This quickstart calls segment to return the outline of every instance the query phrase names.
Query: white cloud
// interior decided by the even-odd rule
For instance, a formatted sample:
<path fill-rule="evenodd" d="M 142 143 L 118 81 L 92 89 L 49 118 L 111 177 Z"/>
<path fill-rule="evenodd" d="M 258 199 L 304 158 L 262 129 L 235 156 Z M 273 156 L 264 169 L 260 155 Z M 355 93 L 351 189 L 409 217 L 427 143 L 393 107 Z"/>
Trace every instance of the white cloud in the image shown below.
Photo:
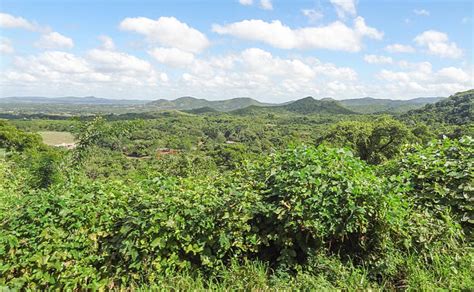
<path fill-rule="evenodd" d="M 14 52 L 14 49 L 10 40 L 10 39 L 4 37 L 0 37 L 0 53 L 5 54 L 10 54 Z"/>
<path fill-rule="evenodd" d="M 414 9 L 413 12 L 414 13 L 417 15 L 422 16 L 430 16 L 430 12 L 424 9 Z"/>
<path fill-rule="evenodd" d="M 370 64 L 391 64 L 393 63 L 393 59 L 390 57 L 376 55 L 370 54 L 372 55 L 365 55 L 364 58 L 365 61 Z"/>
<path fill-rule="evenodd" d="M 356 9 L 355 0 L 330 0 L 330 1 L 334 6 L 336 10 L 338 17 L 344 19 L 347 15 L 351 16 L 355 16 L 357 14 Z"/>
<path fill-rule="evenodd" d="M 158 72 L 146 61 L 124 53 L 106 50 L 93 49 L 89 51 L 83 58 L 73 54 L 59 51 L 48 51 L 35 55 L 15 58 L 12 66 L 0 74 L 1 83 L 16 88 L 16 92 L 40 93 L 45 92 L 61 94 L 80 91 L 85 95 L 92 94 L 95 90 L 106 93 L 108 97 L 110 92 L 126 91 L 132 94 L 143 91 L 145 87 L 150 90 L 169 81 L 167 74 Z"/>
<path fill-rule="evenodd" d="M 473 76 L 466 71 L 460 68 L 451 67 L 447 67 L 434 71 L 431 64 L 427 62 L 416 63 L 400 62 L 401 67 L 407 69 L 404 71 L 381 70 L 377 75 L 379 79 L 387 82 L 384 87 L 394 95 L 398 94 L 406 97 L 425 96 L 447 96 L 455 92 L 470 89 L 474 82 Z"/>
<path fill-rule="evenodd" d="M 40 78 L 43 73 L 45 77 L 54 77 L 54 76 L 62 73 L 67 74 L 75 74 L 88 73 L 91 69 L 86 60 L 69 53 L 58 51 L 46 51 L 36 56 L 20 57 L 16 57 L 15 64 L 19 69 L 26 70 L 23 72 L 35 75 L 39 75 Z"/>
<path fill-rule="evenodd" d="M 193 92 L 203 92 L 202 96 L 222 96 L 222 91 L 231 96 L 242 96 L 271 97 L 273 102 L 286 97 L 292 99 L 310 94 L 317 95 L 322 94 L 336 96 L 335 84 L 346 88 L 345 93 L 338 92 L 337 96 L 343 95 L 360 94 L 360 88 L 357 84 L 357 74 L 353 69 L 346 67 L 338 67 L 330 63 L 324 63 L 314 58 L 282 58 L 273 55 L 269 52 L 258 48 L 248 48 L 237 54 L 215 57 L 205 60 L 195 60 L 186 73 L 182 74 L 181 78 L 182 86 Z"/>
<path fill-rule="evenodd" d="M 245 5 L 246 6 L 251 5 L 253 4 L 253 0 L 239 0 L 239 2 L 241 5 Z"/>
<path fill-rule="evenodd" d="M 152 71 L 152 65 L 148 62 L 131 55 L 125 53 L 98 49 L 94 49 L 87 52 L 87 57 L 91 62 L 97 71 L 104 72 L 104 73 L 111 72 L 117 73 L 118 72 L 148 72 Z"/>
<path fill-rule="evenodd" d="M 428 30 L 415 37 L 414 40 L 417 45 L 421 46 L 426 48 L 428 53 L 430 54 L 439 56 L 443 58 L 460 58 L 463 54 L 462 50 L 458 47 L 456 43 L 449 41 L 448 35 L 442 32 L 437 31 L 433 30 Z"/>
<path fill-rule="evenodd" d="M 301 11 L 303 15 L 307 17 L 310 22 L 312 23 L 316 22 L 324 17 L 324 14 L 320 11 L 313 9 L 304 9 Z"/>
<path fill-rule="evenodd" d="M 414 53 L 415 51 L 415 50 L 412 46 L 408 45 L 398 44 L 392 44 L 385 47 L 385 50 L 391 53 Z"/>
<path fill-rule="evenodd" d="M 362 47 L 362 39 L 366 37 L 379 40 L 383 38 L 383 33 L 372 27 L 368 27 L 362 17 L 357 17 L 354 21 L 354 27 L 352 28 L 339 21 L 334 22 L 326 26 L 312 27 L 293 29 L 276 20 L 270 23 L 262 20 L 246 20 L 222 26 L 220 25 L 213 25 L 213 31 L 219 34 L 230 35 L 246 40 L 259 41 L 263 42 L 275 47 L 285 49 L 315 49 L 319 48 L 355 52 L 360 51 Z"/>
<path fill-rule="evenodd" d="M 444 79 L 447 79 L 451 81 L 458 82 L 468 82 L 473 77 L 470 77 L 468 73 L 467 73 L 463 70 L 459 68 L 453 67 L 447 67 L 440 70 L 439 70 L 437 74 Z"/>
<path fill-rule="evenodd" d="M 173 17 L 160 17 L 159 19 L 155 20 L 144 17 L 138 17 L 134 18 L 125 18 L 119 25 L 120 29 L 127 31 L 132 31 L 144 35 L 149 42 L 154 43 L 158 43 L 166 46 L 173 47 L 186 51 L 194 53 L 198 53 L 202 51 L 210 45 L 209 41 L 204 34 Z"/>
<path fill-rule="evenodd" d="M 260 7 L 265 10 L 272 10 L 273 8 L 273 6 L 271 0 L 260 0 Z"/>
<path fill-rule="evenodd" d="M 49 32 L 51 33 L 43 34 L 40 38 L 35 44 L 36 47 L 47 49 L 67 48 L 71 48 L 75 45 L 72 39 L 61 34 L 57 32 Z"/>
<path fill-rule="evenodd" d="M 192 53 L 186 52 L 176 48 L 155 48 L 147 52 L 151 55 L 151 56 L 155 58 L 158 62 L 175 67 L 180 67 L 185 66 L 191 64 L 194 60 L 194 56 Z"/>
<path fill-rule="evenodd" d="M 40 29 L 39 26 L 21 17 L 17 17 L 9 14 L 4 13 L 0 13 L 0 27 L 3 28 L 19 28 L 28 30 L 32 31 L 36 31 Z"/>
<path fill-rule="evenodd" d="M 101 49 L 106 50 L 115 50 L 115 45 L 113 40 L 111 37 L 104 35 L 102 35 L 97 38 L 102 42 L 101 47 Z"/>

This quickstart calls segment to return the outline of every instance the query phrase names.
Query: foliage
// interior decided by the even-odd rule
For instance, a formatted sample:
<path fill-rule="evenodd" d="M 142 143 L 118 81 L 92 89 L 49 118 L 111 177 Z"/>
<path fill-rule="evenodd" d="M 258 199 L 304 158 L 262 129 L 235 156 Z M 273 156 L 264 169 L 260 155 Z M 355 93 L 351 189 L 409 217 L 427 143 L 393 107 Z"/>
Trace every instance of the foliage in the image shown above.
<path fill-rule="evenodd" d="M 324 107 L 338 104 L 331 100 L 317 101 L 308 99 L 292 104 L 293 111 L 279 107 L 252 107 L 232 113 L 219 113 L 207 110 L 186 113 L 174 111 L 68 118 L 21 120 L 0 123 L 0 148 L 9 150 L 0 161 L 0 288 L 23 290 L 276 290 L 469 290 L 474 288 L 472 238 L 472 138 L 461 136 L 472 132 L 472 122 L 454 126 L 445 122 L 427 123 L 376 115 L 320 114 Z M 77 137 L 78 148 L 71 150 L 49 147 L 42 144 L 35 131 L 68 131 Z M 450 133 L 449 138 L 431 141 L 441 133 Z M 303 146 L 316 142 L 318 146 Z"/>
<path fill-rule="evenodd" d="M 399 154 L 402 146 L 407 143 L 416 139 L 406 126 L 400 122 L 388 117 L 383 117 L 371 122 L 354 121 L 340 122 L 331 127 L 328 133 L 317 139 L 317 143 L 325 142 L 337 146 L 347 146 L 354 150 L 357 156 L 371 164 L 378 164 L 388 160 Z"/>
<path fill-rule="evenodd" d="M 398 211 L 392 204 L 397 202 L 390 201 L 391 191 L 385 188 L 382 180 L 378 178 L 370 167 L 347 151 L 320 146 L 316 149 L 309 147 L 298 147 L 272 157 L 271 161 L 264 165 L 261 176 L 265 179 L 263 189 L 265 206 L 264 215 L 257 224 L 264 236 L 265 241 L 269 247 L 268 256 L 277 257 L 276 260 L 287 264 L 296 263 L 303 263 L 311 252 L 323 248 L 328 249 L 343 256 L 359 257 L 363 259 L 374 252 L 382 243 L 390 229 L 387 225 L 391 222 L 388 214 Z M 389 216 L 399 216 L 393 213 Z"/>
<path fill-rule="evenodd" d="M 423 108 L 411 111 L 403 116 L 407 121 L 422 121 L 431 124 L 440 124 L 444 123 L 454 125 L 463 125 L 473 123 L 474 113 L 473 105 L 474 101 L 474 89 L 471 90 L 457 93 L 446 99 L 433 104 L 426 104 Z"/>
<path fill-rule="evenodd" d="M 451 140 L 447 138 L 431 142 L 428 146 L 420 145 L 409 146 L 402 152 L 406 153 L 396 166 L 393 172 L 405 172 L 408 176 L 408 182 L 413 186 L 410 195 L 416 198 L 416 202 L 428 210 L 435 212 L 448 208 L 455 214 L 457 219 L 460 221 L 467 231 L 471 232 L 474 225 L 474 139 L 467 136 L 460 139 Z"/>
<path fill-rule="evenodd" d="M 0 120 L 0 148 L 4 148 L 10 151 L 22 151 L 26 149 L 34 148 L 42 146 L 40 135 L 29 133 L 19 130 L 6 121 Z"/>
<path fill-rule="evenodd" d="M 94 181 L 80 176 L 63 183 L 57 183 L 44 190 L 30 191 L 8 203 L 9 212 L 0 213 L 0 227 L 3 232 L 0 238 L 0 283 L 13 288 L 44 289 L 91 289 L 165 284 L 164 274 L 170 277 L 188 272 L 204 275 L 208 280 L 218 276 L 219 271 L 234 267 L 228 277 L 233 277 L 246 262 L 258 260 L 282 273 L 278 281 L 297 273 L 299 281 L 310 281 L 312 287 L 341 287 L 341 279 L 347 279 L 352 287 L 396 286 L 399 281 L 408 281 L 404 273 L 407 255 L 415 253 L 414 265 L 424 264 L 430 267 L 433 260 L 451 261 L 466 276 L 466 265 L 452 258 L 462 253 L 462 236 L 456 223 L 450 221 L 449 213 L 438 219 L 415 208 L 404 194 L 403 177 L 387 179 L 377 177 L 373 168 L 344 150 L 321 147 L 291 148 L 275 155 L 223 174 L 215 173 L 189 178 L 157 175 L 150 179 Z M 356 280 L 366 281 L 366 285 L 358 286 Z M 331 268 L 339 277 L 331 276 Z M 328 268 L 327 262 L 336 266 Z M 271 284 L 278 287 L 282 282 Z M 269 283 L 260 278 L 260 283 Z M 302 283 L 292 282 L 296 286 Z"/>

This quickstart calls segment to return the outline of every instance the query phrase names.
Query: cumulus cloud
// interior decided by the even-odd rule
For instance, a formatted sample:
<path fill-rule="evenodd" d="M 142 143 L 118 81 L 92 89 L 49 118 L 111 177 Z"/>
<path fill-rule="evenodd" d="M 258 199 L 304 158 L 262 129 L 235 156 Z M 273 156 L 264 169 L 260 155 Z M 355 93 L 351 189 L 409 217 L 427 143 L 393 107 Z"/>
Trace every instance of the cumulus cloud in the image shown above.
<path fill-rule="evenodd" d="M 429 54 L 436 55 L 443 58 L 459 58 L 463 55 L 463 51 L 459 48 L 455 42 L 450 42 L 447 34 L 445 33 L 433 30 L 429 30 L 420 34 L 414 38 L 415 43 L 420 46 L 425 48 Z"/>
<path fill-rule="evenodd" d="M 174 67 L 180 67 L 185 66 L 191 64 L 194 60 L 194 54 L 175 48 L 165 48 L 161 47 L 159 48 L 155 48 L 147 52 L 159 62 Z"/>
<path fill-rule="evenodd" d="M 166 73 L 158 72 L 146 61 L 124 53 L 98 49 L 92 49 L 83 57 L 60 51 L 48 51 L 35 55 L 15 57 L 13 65 L 1 73 L 1 83 L 16 87 L 21 92 L 51 92 L 55 90 L 61 93 L 84 89 L 85 91 L 100 90 L 111 92 L 134 90 L 140 91 L 144 88 L 152 89 L 169 81 Z"/>
<path fill-rule="evenodd" d="M 245 5 L 246 6 L 251 5 L 253 4 L 253 0 L 239 0 L 239 2 L 241 5 Z"/>
<path fill-rule="evenodd" d="M 40 27 L 36 24 L 29 21 L 21 17 L 14 16 L 6 13 L 0 13 L 0 27 L 3 28 L 19 28 L 34 31 L 40 30 Z"/>
<path fill-rule="evenodd" d="M 326 26 L 312 27 L 293 29 L 283 24 L 277 20 L 270 22 L 266 22 L 262 20 L 246 20 L 225 25 L 213 25 L 213 31 L 222 35 L 230 35 L 247 40 L 263 42 L 275 47 L 285 49 L 322 49 L 339 50 L 353 52 L 361 51 L 362 46 L 362 41 L 364 37 L 375 39 L 379 40 L 383 38 L 383 33 L 374 28 L 370 27 L 365 24 L 365 20 L 361 17 L 357 17 L 354 21 L 354 27 L 349 27 L 339 21 L 334 22 Z"/>
<path fill-rule="evenodd" d="M 272 10 L 273 8 L 272 0 L 260 0 L 259 4 L 260 8 L 264 9 L 265 10 Z M 254 1 L 252 0 L 239 0 L 239 3 L 242 5 L 246 6 L 250 6 L 254 4 Z"/>
<path fill-rule="evenodd" d="M 0 37 L 0 53 L 5 54 L 10 54 L 14 52 L 14 49 L 10 40 L 10 39 L 4 37 Z"/>
<path fill-rule="evenodd" d="M 273 8 L 273 6 L 271 0 L 260 0 L 260 7 L 265 10 L 272 10 Z"/>
<path fill-rule="evenodd" d="M 49 33 L 43 34 L 40 38 L 35 44 L 35 46 L 40 48 L 47 49 L 67 48 L 71 48 L 75 45 L 72 39 L 61 34 L 57 32 L 51 32 Z"/>
<path fill-rule="evenodd" d="M 112 38 L 108 36 L 104 35 L 102 35 L 97 38 L 102 42 L 101 47 L 101 49 L 108 50 L 115 50 L 115 44 Z"/>
<path fill-rule="evenodd" d="M 356 9 L 355 0 L 330 0 L 330 1 L 334 6 L 336 10 L 336 12 L 339 18 L 343 18 L 344 19 L 347 15 L 351 16 L 355 16 L 357 14 Z"/>
<path fill-rule="evenodd" d="M 155 20 L 144 17 L 137 17 L 135 18 L 125 18 L 119 25 L 120 29 L 126 31 L 132 31 L 144 35 L 149 42 L 156 43 L 169 47 L 177 48 L 187 52 L 198 53 L 202 51 L 210 45 L 210 42 L 204 34 L 173 17 L 161 17 Z"/>
<path fill-rule="evenodd" d="M 414 13 L 417 15 L 422 16 L 430 16 L 430 12 L 424 9 L 414 9 L 413 12 Z"/>
<path fill-rule="evenodd" d="M 316 22 L 324 17 L 324 14 L 320 11 L 313 9 L 304 9 L 301 11 L 303 15 L 307 17 L 310 22 L 312 23 Z"/>
<path fill-rule="evenodd" d="M 406 70 L 401 71 L 397 71 L 382 69 L 377 75 L 378 79 L 388 82 L 384 87 L 393 94 L 399 93 L 408 96 L 446 96 L 458 91 L 466 90 L 472 87 L 474 81 L 473 76 L 463 69 L 454 67 L 447 67 L 437 70 L 433 70 L 432 64 L 428 62 L 414 63 L 404 62 L 400 62 L 400 66 Z"/>
<path fill-rule="evenodd" d="M 364 61 L 365 61 L 370 64 L 391 64 L 393 63 L 393 59 L 390 57 L 376 55 L 370 54 L 364 56 Z"/>
<path fill-rule="evenodd" d="M 360 88 L 357 84 L 357 74 L 353 69 L 346 67 L 339 67 L 329 63 L 324 63 L 314 58 L 284 58 L 275 56 L 269 52 L 258 48 L 248 48 L 237 54 L 233 54 L 201 60 L 195 60 L 189 67 L 189 71 L 182 74 L 181 79 L 184 87 L 199 91 L 206 91 L 205 96 L 218 96 L 223 92 L 236 96 L 260 96 L 265 97 L 270 96 L 275 99 L 301 97 L 310 93 L 315 95 L 322 94 L 336 95 L 336 85 L 347 88 L 344 93 L 338 92 L 338 96 L 342 94 L 360 94 Z"/>
<path fill-rule="evenodd" d="M 152 65 L 148 62 L 131 55 L 122 52 L 118 52 L 98 49 L 93 49 L 88 52 L 87 55 L 88 60 L 90 60 L 96 70 L 104 73 L 111 72 L 115 73 L 120 72 L 124 73 L 129 72 L 152 72 Z"/>
<path fill-rule="evenodd" d="M 439 70 L 437 74 L 438 74 L 438 76 L 451 81 L 458 82 L 466 82 L 473 81 L 472 80 L 468 73 L 467 73 L 463 70 L 459 68 L 453 67 L 447 67 Z"/>
<path fill-rule="evenodd" d="M 391 53 L 414 53 L 415 51 L 415 50 L 412 46 L 408 45 L 398 44 L 392 44 L 385 47 L 385 50 Z"/>

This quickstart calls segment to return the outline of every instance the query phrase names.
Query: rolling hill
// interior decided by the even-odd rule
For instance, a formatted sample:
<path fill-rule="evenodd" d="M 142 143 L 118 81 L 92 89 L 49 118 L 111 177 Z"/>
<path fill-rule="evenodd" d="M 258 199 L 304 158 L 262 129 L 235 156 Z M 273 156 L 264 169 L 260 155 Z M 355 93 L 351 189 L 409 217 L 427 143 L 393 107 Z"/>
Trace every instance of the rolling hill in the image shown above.
<path fill-rule="evenodd" d="M 474 121 L 474 89 L 456 93 L 448 98 L 432 104 L 428 104 L 419 109 L 410 111 L 402 117 L 406 119 L 416 121 L 422 121 L 429 124 L 444 123 L 454 125 L 463 125 L 471 123 Z"/>
<path fill-rule="evenodd" d="M 71 96 L 50 98 L 52 97 L 10 97 L 0 98 L 0 112 L 17 112 L 26 113 L 31 112 L 54 113 L 78 113 L 99 112 L 110 113 L 143 112 L 169 110 L 187 111 L 191 113 L 203 114 L 214 111 L 248 115 L 248 114 L 266 111 L 271 107 L 273 112 L 290 112 L 302 114 L 321 113 L 331 114 L 372 113 L 390 113 L 401 114 L 413 109 L 420 108 L 428 104 L 441 100 L 443 98 L 419 98 L 408 100 L 377 99 L 368 97 L 357 99 L 336 100 L 331 98 L 326 98 L 319 100 L 309 97 L 294 101 L 278 104 L 264 103 L 248 97 L 242 97 L 223 100 L 210 100 L 186 96 L 173 100 L 161 99 L 152 101 L 142 100 L 121 100 L 93 97 L 95 96 L 77 97 Z"/>
<path fill-rule="evenodd" d="M 181 97 L 175 100 L 168 100 L 162 99 L 150 102 L 147 106 L 155 107 L 158 109 L 166 109 L 189 110 L 201 108 L 211 108 L 218 111 L 230 111 L 247 107 L 252 105 L 261 106 L 269 106 L 272 104 L 262 103 L 251 98 L 243 97 L 224 100 L 210 101 L 209 100 L 186 96 L 187 97 Z"/>
<path fill-rule="evenodd" d="M 360 113 L 403 113 L 411 110 L 420 108 L 427 104 L 428 104 L 437 102 L 445 98 L 439 97 L 434 97 L 418 98 L 407 100 L 378 99 L 370 97 L 366 97 L 362 98 L 341 100 L 340 103 L 347 108 L 353 111 Z"/>
<path fill-rule="evenodd" d="M 254 105 L 244 108 L 236 110 L 232 112 L 233 114 L 244 115 L 250 115 L 258 113 L 291 113 L 307 115 L 308 114 L 356 114 L 356 113 L 344 107 L 337 101 L 331 99 L 317 100 L 312 97 L 307 97 L 291 102 L 279 105 L 275 105 L 271 106 L 261 107 Z"/>
<path fill-rule="evenodd" d="M 297 100 L 291 103 L 280 106 L 283 109 L 292 112 L 303 114 L 321 113 L 328 114 L 354 114 L 355 112 L 348 109 L 343 106 L 337 101 L 331 99 L 327 99 L 317 100 L 312 97 L 305 97 L 305 98 Z"/>

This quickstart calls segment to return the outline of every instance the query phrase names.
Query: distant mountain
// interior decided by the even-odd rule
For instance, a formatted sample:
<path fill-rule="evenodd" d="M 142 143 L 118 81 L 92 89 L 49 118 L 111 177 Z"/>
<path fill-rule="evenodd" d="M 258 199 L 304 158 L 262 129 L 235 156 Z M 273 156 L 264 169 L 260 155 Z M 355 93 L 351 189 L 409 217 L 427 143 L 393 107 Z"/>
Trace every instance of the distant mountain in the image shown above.
<path fill-rule="evenodd" d="M 270 107 L 259 107 L 254 105 L 241 109 L 232 112 L 232 113 L 242 115 L 248 115 L 265 112 L 270 113 L 275 113 L 290 112 L 298 114 L 356 114 L 356 113 L 344 107 L 337 101 L 330 99 L 317 100 L 312 97 L 307 97 L 302 99 L 279 105 L 274 105 Z"/>
<path fill-rule="evenodd" d="M 31 96 L 29 97 L 10 97 L 0 98 L 0 104 L 51 104 L 74 105 L 133 105 L 144 104 L 148 102 L 143 100 L 123 100 L 100 98 L 92 96 L 82 97 L 75 97 L 71 96 L 67 97 L 39 97 Z"/>
<path fill-rule="evenodd" d="M 302 114 L 321 113 L 330 114 L 354 114 L 354 112 L 344 107 L 337 101 L 331 99 L 327 99 L 317 100 L 312 97 L 308 97 L 295 101 L 291 103 L 280 106 L 282 108 L 288 111 L 297 113 Z"/>
<path fill-rule="evenodd" d="M 303 114 L 316 113 L 340 113 L 344 114 L 351 113 L 403 113 L 409 110 L 420 108 L 427 104 L 442 100 L 440 97 L 426 98 L 419 98 L 408 100 L 377 99 L 369 97 L 357 99 L 335 100 L 331 98 L 324 98 L 318 101 L 311 97 L 279 104 L 263 103 L 251 98 L 243 97 L 214 101 L 187 96 L 172 100 L 161 99 L 153 101 L 139 100 L 123 100 L 100 98 L 92 96 L 80 97 L 69 96 L 56 98 L 32 96 L 28 97 L 10 97 L 0 98 L 0 110 L 39 110 L 49 112 L 65 112 L 77 108 L 83 111 L 92 110 L 106 110 L 110 112 L 118 110 L 122 112 L 127 110 L 134 111 L 175 110 L 186 111 L 197 110 L 193 113 L 202 113 L 214 111 L 227 112 L 243 109 L 233 114 L 248 114 L 252 112 L 267 111 L 267 107 L 272 107 L 274 111 L 286 111 Z"/>
<path fill-rule="evenodd" d="M 369 97 L 364 98 L 352 99 L 341 100 L 340 103 L 347 108 L 353 111 L 360 113 L 381 113 L 385 112 L 396 113 L 403 113 L 415 109 L 420 108 L 427 104 L 434 103 L 444 99 L 443 97 L 434 97 L 418 98 L 407 100 L 376 99 Z"/>
<path fill-rule="evenodd" d="M 410 111 L 401 117 L 409 120 L 420 121 L 430 124 L 443 123 L 455 125 L 460 125 L 469 124 L 474 122 L 474 89 L 457 93 L 445 99 L 433 104 L 428 104 L 423 107 L 422 108 Z"/>
<path fill-rule="evenodd" d="M 146 105 L 155 107 L 158 109 L 166 109 L 189 110 L 201 108 L 211 108 L 218 111 L 230 111 L 247 107 L 252 105 L 263 106 L 268 106 L 272 104 L 262 103 L 254 99 L 245 97 L 235 98 L 225 100 L 211 101 L 204 99 L 200 99 L 193 97 L 185 96 L 187 97 L 181 97 L 175 100 L 168 100 L 162 99 L 150 102 Z"/>

